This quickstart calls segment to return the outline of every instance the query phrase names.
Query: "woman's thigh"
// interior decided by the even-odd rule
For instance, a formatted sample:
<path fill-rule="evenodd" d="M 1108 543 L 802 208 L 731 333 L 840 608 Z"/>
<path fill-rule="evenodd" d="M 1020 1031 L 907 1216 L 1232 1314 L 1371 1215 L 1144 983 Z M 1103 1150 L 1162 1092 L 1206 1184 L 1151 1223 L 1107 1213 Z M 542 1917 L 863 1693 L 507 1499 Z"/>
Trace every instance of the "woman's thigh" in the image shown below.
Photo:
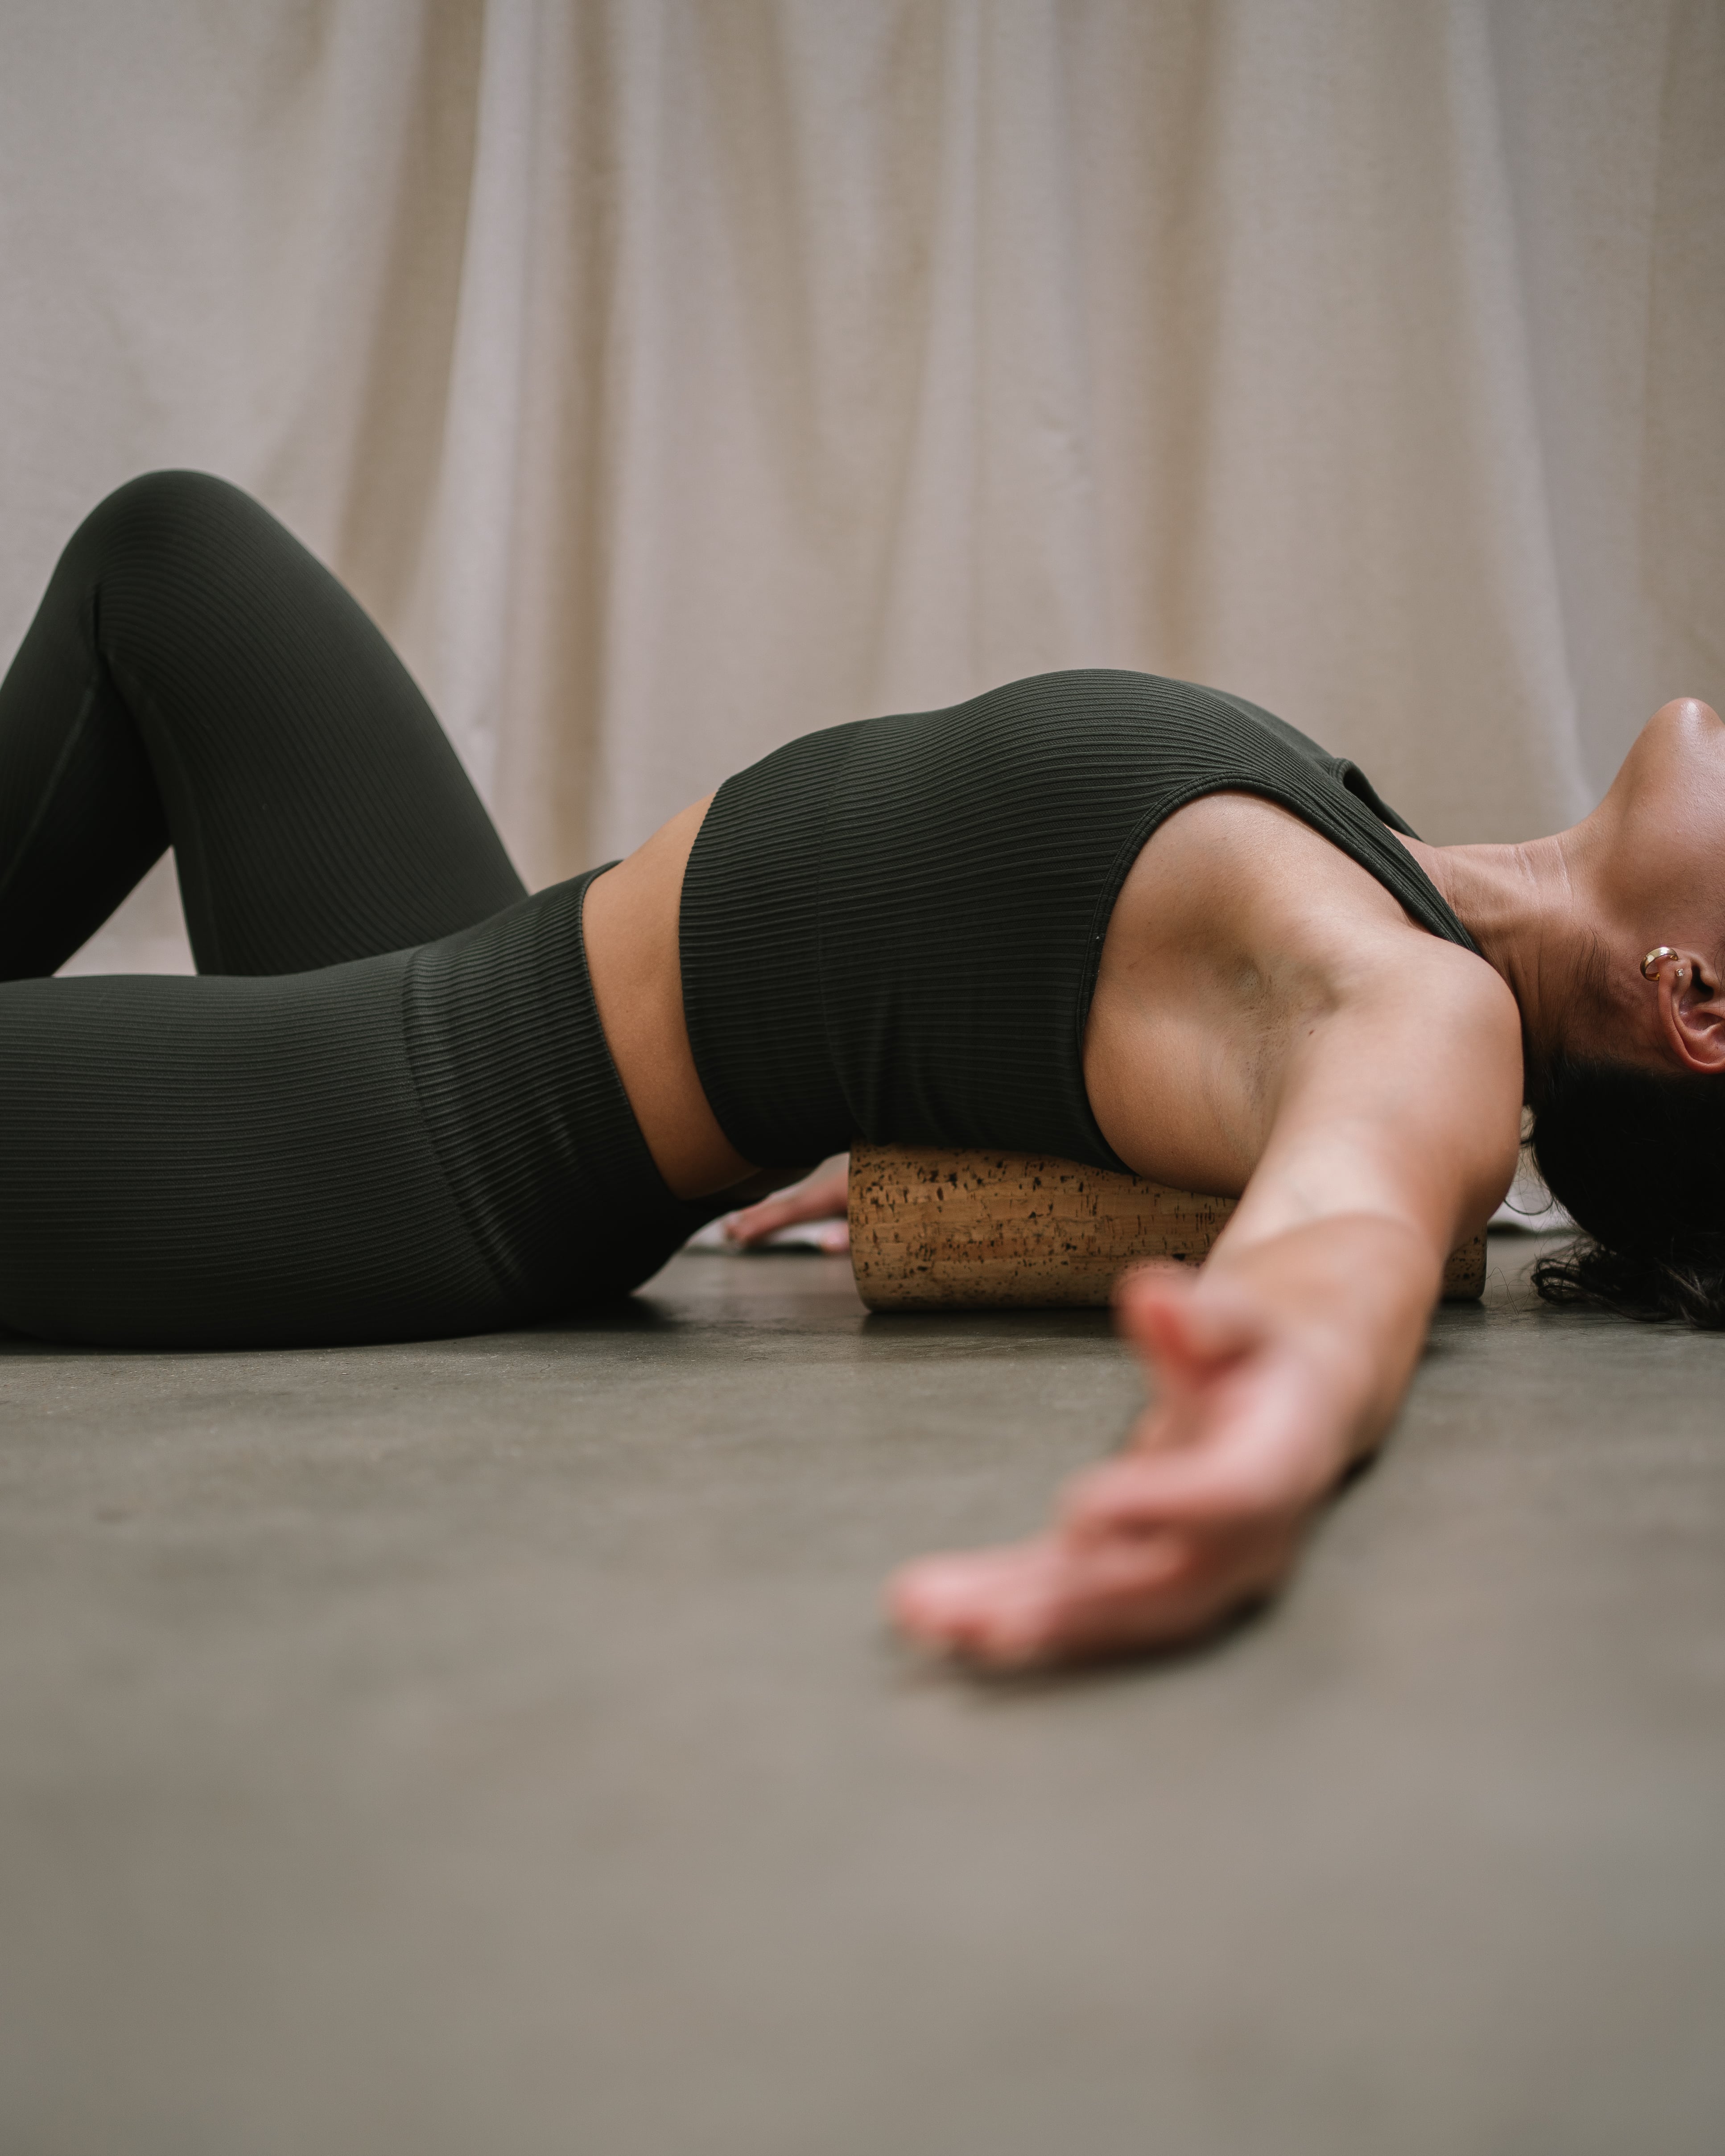
<path fill-rule="evenodd" d="M 52 972 L 110 911 L 167 843 L 173 846 L 193 947 L 201 973 L 275 973 L 329 965 L 440 937 L 516 901 L 524 888 L 453 749 L 408 671 L 357 601 L 262 506 L 227 483 L 195 472 L 160 472 L 131 481 L 98 506 L 69 543 L 0 693 L 0 978 Z"/>
<path fill-rule="evenodd" d="M 659 1178 L 608 1056 L 588 983 L 580 937 L 584 878 L 527 899 L 473 930 L 419 947 L 308 973 L 264 978 L 132 976 L 14 982 L 0 987 L 0 1325 L 42 1338 L 118 1346 L 253 1347 L 406 1339 L 495 1329 L 533 1321 L 637 1286 L 721 1203 L 681 1204 Z"/>
<path fill-rule="evenodd" d="M 405 954 L 395 954 L 312 973 L 267 978 L 115 977 L 14 983 L 0 988 L 0 1324 L 39 1337 L 121 1346 L 268 1346 L 421 1337 L 508 1324 L 511 1306 L 470 1236 L 419 1116 L 399 1017 Z"/>

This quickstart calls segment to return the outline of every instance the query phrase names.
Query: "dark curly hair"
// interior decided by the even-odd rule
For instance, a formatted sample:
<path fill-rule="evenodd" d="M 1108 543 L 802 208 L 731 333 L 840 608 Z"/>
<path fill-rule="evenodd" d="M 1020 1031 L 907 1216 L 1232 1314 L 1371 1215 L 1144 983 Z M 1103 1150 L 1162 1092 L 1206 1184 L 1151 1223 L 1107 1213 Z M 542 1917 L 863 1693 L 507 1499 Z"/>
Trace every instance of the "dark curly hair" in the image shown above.
<path fill-rule="evenodd" d="M 1542 1072 L 1534 1101 L 1533 1148 L 1544 1182 L 1584 1232 L 1583 1240 L 1534 1268 L 1536 1290 L 1548 1302 L 1603 1306 L 1640 1319 L 1681 1321 L 1696 1327 L 1725 1330 L 1725 1078 L 1696 1073 L 1655 1073 L 1609 1061 L 1576 1060 L 1559 1055 Z"/>

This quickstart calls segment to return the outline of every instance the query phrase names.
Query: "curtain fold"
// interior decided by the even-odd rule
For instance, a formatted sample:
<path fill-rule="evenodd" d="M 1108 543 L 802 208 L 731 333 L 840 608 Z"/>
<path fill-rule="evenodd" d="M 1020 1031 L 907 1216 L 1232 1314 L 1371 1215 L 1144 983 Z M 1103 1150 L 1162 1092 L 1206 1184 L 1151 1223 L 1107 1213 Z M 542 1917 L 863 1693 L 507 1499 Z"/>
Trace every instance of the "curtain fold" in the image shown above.
<path fill-rule="evenodd" d="M 357 588 L 423 680 L 531 881 L 625 849 L 732 769 L 801 731 L 880 710 L 927 708 L 1042 667 L 1120 664 L 1209 680 L 1259 700 L 1351 756 L 1430 837 L 1512 838 L 1557 827 L 1591 804 L 1646 712 L 1680 691 L 1725 701 L 1725 0 L 263 0 L 219 13 L 191 1 L 13 0 L 0 76 L 0 642 L 15 642 L 64 536 L 106 488 L 152 465 L 199 465 L 251 487 Z M 172 921 L 158 888 L 99 941 L 101 963 L 160 963 Z"/>

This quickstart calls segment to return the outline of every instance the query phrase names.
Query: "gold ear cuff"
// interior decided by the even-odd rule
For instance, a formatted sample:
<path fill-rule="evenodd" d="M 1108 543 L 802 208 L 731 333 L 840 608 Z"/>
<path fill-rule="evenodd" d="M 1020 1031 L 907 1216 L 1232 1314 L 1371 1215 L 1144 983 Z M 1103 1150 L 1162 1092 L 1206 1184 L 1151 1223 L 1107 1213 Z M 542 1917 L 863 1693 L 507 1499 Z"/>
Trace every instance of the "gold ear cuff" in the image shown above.
<path fill-rule="evenodd" d="M 1651 981 L 1656 980 L 1660 967 L 1665 961 L 1676 958 L 1680 955 L 1671 947 L 1661 945 L 1651 949 L 1640 963 L 1640 971 L 1644 978 Z"/>

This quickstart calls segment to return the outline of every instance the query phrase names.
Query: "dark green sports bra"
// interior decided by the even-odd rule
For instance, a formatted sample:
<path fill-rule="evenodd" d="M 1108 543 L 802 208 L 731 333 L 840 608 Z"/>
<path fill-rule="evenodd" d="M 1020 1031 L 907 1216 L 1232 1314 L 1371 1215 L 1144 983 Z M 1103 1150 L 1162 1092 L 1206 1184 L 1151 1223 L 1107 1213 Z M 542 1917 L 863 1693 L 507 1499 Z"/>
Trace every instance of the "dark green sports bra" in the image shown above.
<path fill-rule="evenodd" d="M 855 1139 L 1037 1152 L 1122 1168 L 1092 1116 L 1082 1080 L 1083 1034 L 1109 916 L 1132 862 L 1165 817 L 1200 796 L 1224 790 L 1255 793 L 1296 813 L 1377 878 L 1422 928 L 1472 951 L 1471 937 L 1392 831 L 1409 832 L 1355 767 L 1245 701 L 1181 681 L 1099 669 L 1045 675 L 1009 685 L 944 711 L 850 722 L 796 740 L 728 781 L 715 796 L 691 854 L 680 900 L 680 962 L 686 1022 L 699 1076 L 720 1126 L 742 1157 L 762 1166 L 791 1166 L 843 1149 Z"/>

